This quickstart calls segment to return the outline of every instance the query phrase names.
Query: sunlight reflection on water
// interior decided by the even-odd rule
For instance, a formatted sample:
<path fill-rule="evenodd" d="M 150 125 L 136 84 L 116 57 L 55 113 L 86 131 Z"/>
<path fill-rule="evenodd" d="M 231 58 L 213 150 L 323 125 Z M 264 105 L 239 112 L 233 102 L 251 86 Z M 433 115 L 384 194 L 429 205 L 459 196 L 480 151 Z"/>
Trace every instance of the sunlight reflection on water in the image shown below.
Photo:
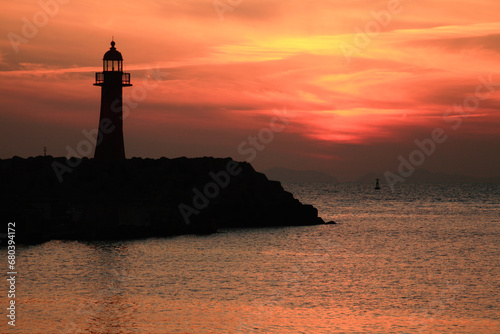
<path fill-rule="evenodd" d="M 18 248 L 20 280 L 18 284 L 18 332 L 27 333 L 353 333 L 363 332 L 396 333 L 483 333 L 500 332 L 499 297 L 499 236 L 500 196 L 497 189 L 476 189 L 477 197 L 471 195 L 472 189 L 417 189 L 399 194 L 374 194 L 358 185 L 284 185 L 303 201 L 317 205 L 323 218 L 336 220 L 339 225 L 258 229 L 232 229 L 208 236 L 189 236 L 121 242 L 49 242 L 42 245 Z"/>

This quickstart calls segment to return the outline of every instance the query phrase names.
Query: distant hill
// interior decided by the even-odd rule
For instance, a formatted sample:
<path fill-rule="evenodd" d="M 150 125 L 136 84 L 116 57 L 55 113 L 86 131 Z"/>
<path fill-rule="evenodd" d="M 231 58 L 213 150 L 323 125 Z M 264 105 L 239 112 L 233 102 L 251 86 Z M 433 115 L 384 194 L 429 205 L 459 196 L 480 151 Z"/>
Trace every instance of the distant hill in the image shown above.
<path fill-rule="evenodd" d="M 328 174 L 322 172 L 309 170 L 295 170 L 279 167 L 268 169 L 262 172 L 271 180 L 276 180 L 282 182 L 298 183 L 301 182 L 311 182 L 332 183 L 336 183 L 338 182 L 336 178 Z"/>
<path fill-rule="evenodd" d="M 356 180 L 355 182 L 358 183 L 371 183 L 375 184 L 377 178 L 381 179 L 380 180 L 380 183 L 385 183 L 385 179 L 382 172 L 382 174 L 377 174 L 373 172 L 364 175 Z"/>
<path fill-rule="evenodd" d="M 485 178 L 483 182 L 494 183 L 500 183 L 500 174 L 499 176 L 493 177 Z"/>
<path fill-rule="evenodd" d="M 500 183 L 500 176 L 495 177 L 483 178 L 457 174 L 435 173 L 427 170 L 421 169 L 415 171 L 409 178 L 405 178 L 405 182 L 412 183 L 481 183 L 485 182 L 492 183 Z M 378 174 L 374 173 L 368 173 L 357 179 L 356 182 L 361 183 L 374 183 L 377 177 L 380 179 L 380 183 L 386 183 L 386 181 L 383 173 Z M 399 175 L 396 171 L 394 174 Z"/>

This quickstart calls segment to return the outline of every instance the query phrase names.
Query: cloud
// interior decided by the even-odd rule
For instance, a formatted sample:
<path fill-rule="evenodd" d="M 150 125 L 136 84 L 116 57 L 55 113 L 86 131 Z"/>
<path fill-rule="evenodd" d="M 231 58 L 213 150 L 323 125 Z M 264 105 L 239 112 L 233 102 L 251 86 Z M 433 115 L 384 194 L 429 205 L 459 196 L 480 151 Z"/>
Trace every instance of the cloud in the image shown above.
<path fill-rule="evenodd" d="M 92 86 L 94 74 L 102 69 L 102 55 L 107 51 L 112 34 L 124 58 L 125 71 L 131 72 L 133 87 L 124 89 L 124 96 L 129 99 L 143 86 L 148 70 L 158 68 L 164 75 L 154 90 L 148 90 L 146 98 L 138 102 L 125 122 L 127 144 L 135 155 L 153 156 L 170 155 L 234 155 L 239 142 L 269 125 L 274 109 L 287 108 L 295 117 L 254 163 L 263 168 L 289 163 L 297 169 L 320 168 L 347 175 L 366 172 L 370 168 L 362 159 L 381 157 L 374 165 L 377 169 L 390 168 L 394 157 L 411 149 L 415 138 L 425 138 L 436 126 L 450 131 L 450 138 L 459 138 L 473 146 L 500 140 L 496 131 L 500 122 L 498 115 L 499 92 L 493 93 L 465 118 L 459 130 L 451 131 L 451 124 L 443 121 L 443 112 L 473 95 L 481 77 L 492 75 L 495 81 L 500 81 L 500 73 L 492 72 L 497 68 L 500 24 L 495 16 L 500 9 L 500 4 L 483 1 L 456 1 L 437 5 L 431 0 L 402 1 L 402 11 L 390 17 L 390 22 L 377 33 L 369 35 L 369 43 L 361 48 L 356 42 L 376 13 L 387 10 L 388 1 L 360 0 L 356 1 L 322 0 L 312 2 L 271 0 L 243 1 L 225 13 L 222 22 L 211 1 L 193 0 L 147 0 L 140 3 L 90 0 L 85 2 L 68 2 L 15 54 L 7 38 L 0 41 L 0 121 L 5 128 L 14 125 L 27 134 L 12 144 L 3 135 L 1 152 L 16 152 L 20 155 L 32 155 L 36 142 L 54 132 L 64 134 L 63 139 L 51 141 L 52 153 L 63 155 L 66 144 L 78 139 L 81 129 L 95 127 L 99 112 L 100 88 Z M 30 19 L 41 9 L 37 2 L 23 0 L 10 3 L 0 15 L 0 31 L 22 33 L 23 17 Z M 489 144 L 481 148 L 485 174 L 500 165 L 483 158 L 495 148 Z M 435 168 L 456 168 L 442 156 L 428 162 Z M 340 46 L 349 44 L 359 49 L 347 60 Z M 461 154 L 459 146 L 450 143 L 446 156 Z"/>
<path fill-rule="evenodd" d="M 414 41 L 407 44 L 424 48 L 437 48 L 445 50 L 449 52 L 477 50 L 481 50 L 491 51 L 495 53 L 500 53 L 500 34 L 490 34 L 486 35 L 466 37 L 448 38 L 437 38 Z"/>

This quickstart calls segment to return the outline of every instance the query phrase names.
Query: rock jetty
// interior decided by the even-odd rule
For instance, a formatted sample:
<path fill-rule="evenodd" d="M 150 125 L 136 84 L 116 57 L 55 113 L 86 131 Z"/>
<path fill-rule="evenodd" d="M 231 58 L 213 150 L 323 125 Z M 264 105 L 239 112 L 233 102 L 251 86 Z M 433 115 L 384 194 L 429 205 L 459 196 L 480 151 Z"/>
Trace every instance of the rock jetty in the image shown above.
<path fill-rule="evenodd" d="M 117 161 L 103 161 L 91 159 L 73 159 L 46 157 L 0 159 L 0 218 L 2 222 L 16 221 L 16 240 L 20 242 L 36 243 L 54 239 L 91 240 L 124 239 L 174 235 L 190 233 L 215 233 L 218 228 L 283 226 L 324 224 L 314 206 L 301 204 L 291 193 L 285 191 L 279 182 L 268 180 L 264 174 L 255 171 L 251 165 L 245 162 L 237 162 L 229 158 L 174 158 L 147 159 L 135 158 Z"/>

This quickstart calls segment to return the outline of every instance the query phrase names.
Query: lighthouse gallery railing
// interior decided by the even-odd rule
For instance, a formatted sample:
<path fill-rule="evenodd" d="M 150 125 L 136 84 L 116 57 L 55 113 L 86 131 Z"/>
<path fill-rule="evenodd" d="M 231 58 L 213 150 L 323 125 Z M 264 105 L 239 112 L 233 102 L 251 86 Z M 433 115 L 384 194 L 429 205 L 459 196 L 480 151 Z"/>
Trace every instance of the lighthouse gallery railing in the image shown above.
<path fill-rule="evenodd" d="M 100 84 L 104 83 L 104 73 L 100 72 L 96 73 L 95 74 L 95 84 Z M 130 85 L 130 73 L 122 73 L 122 84 L 126 85 Z"/>

